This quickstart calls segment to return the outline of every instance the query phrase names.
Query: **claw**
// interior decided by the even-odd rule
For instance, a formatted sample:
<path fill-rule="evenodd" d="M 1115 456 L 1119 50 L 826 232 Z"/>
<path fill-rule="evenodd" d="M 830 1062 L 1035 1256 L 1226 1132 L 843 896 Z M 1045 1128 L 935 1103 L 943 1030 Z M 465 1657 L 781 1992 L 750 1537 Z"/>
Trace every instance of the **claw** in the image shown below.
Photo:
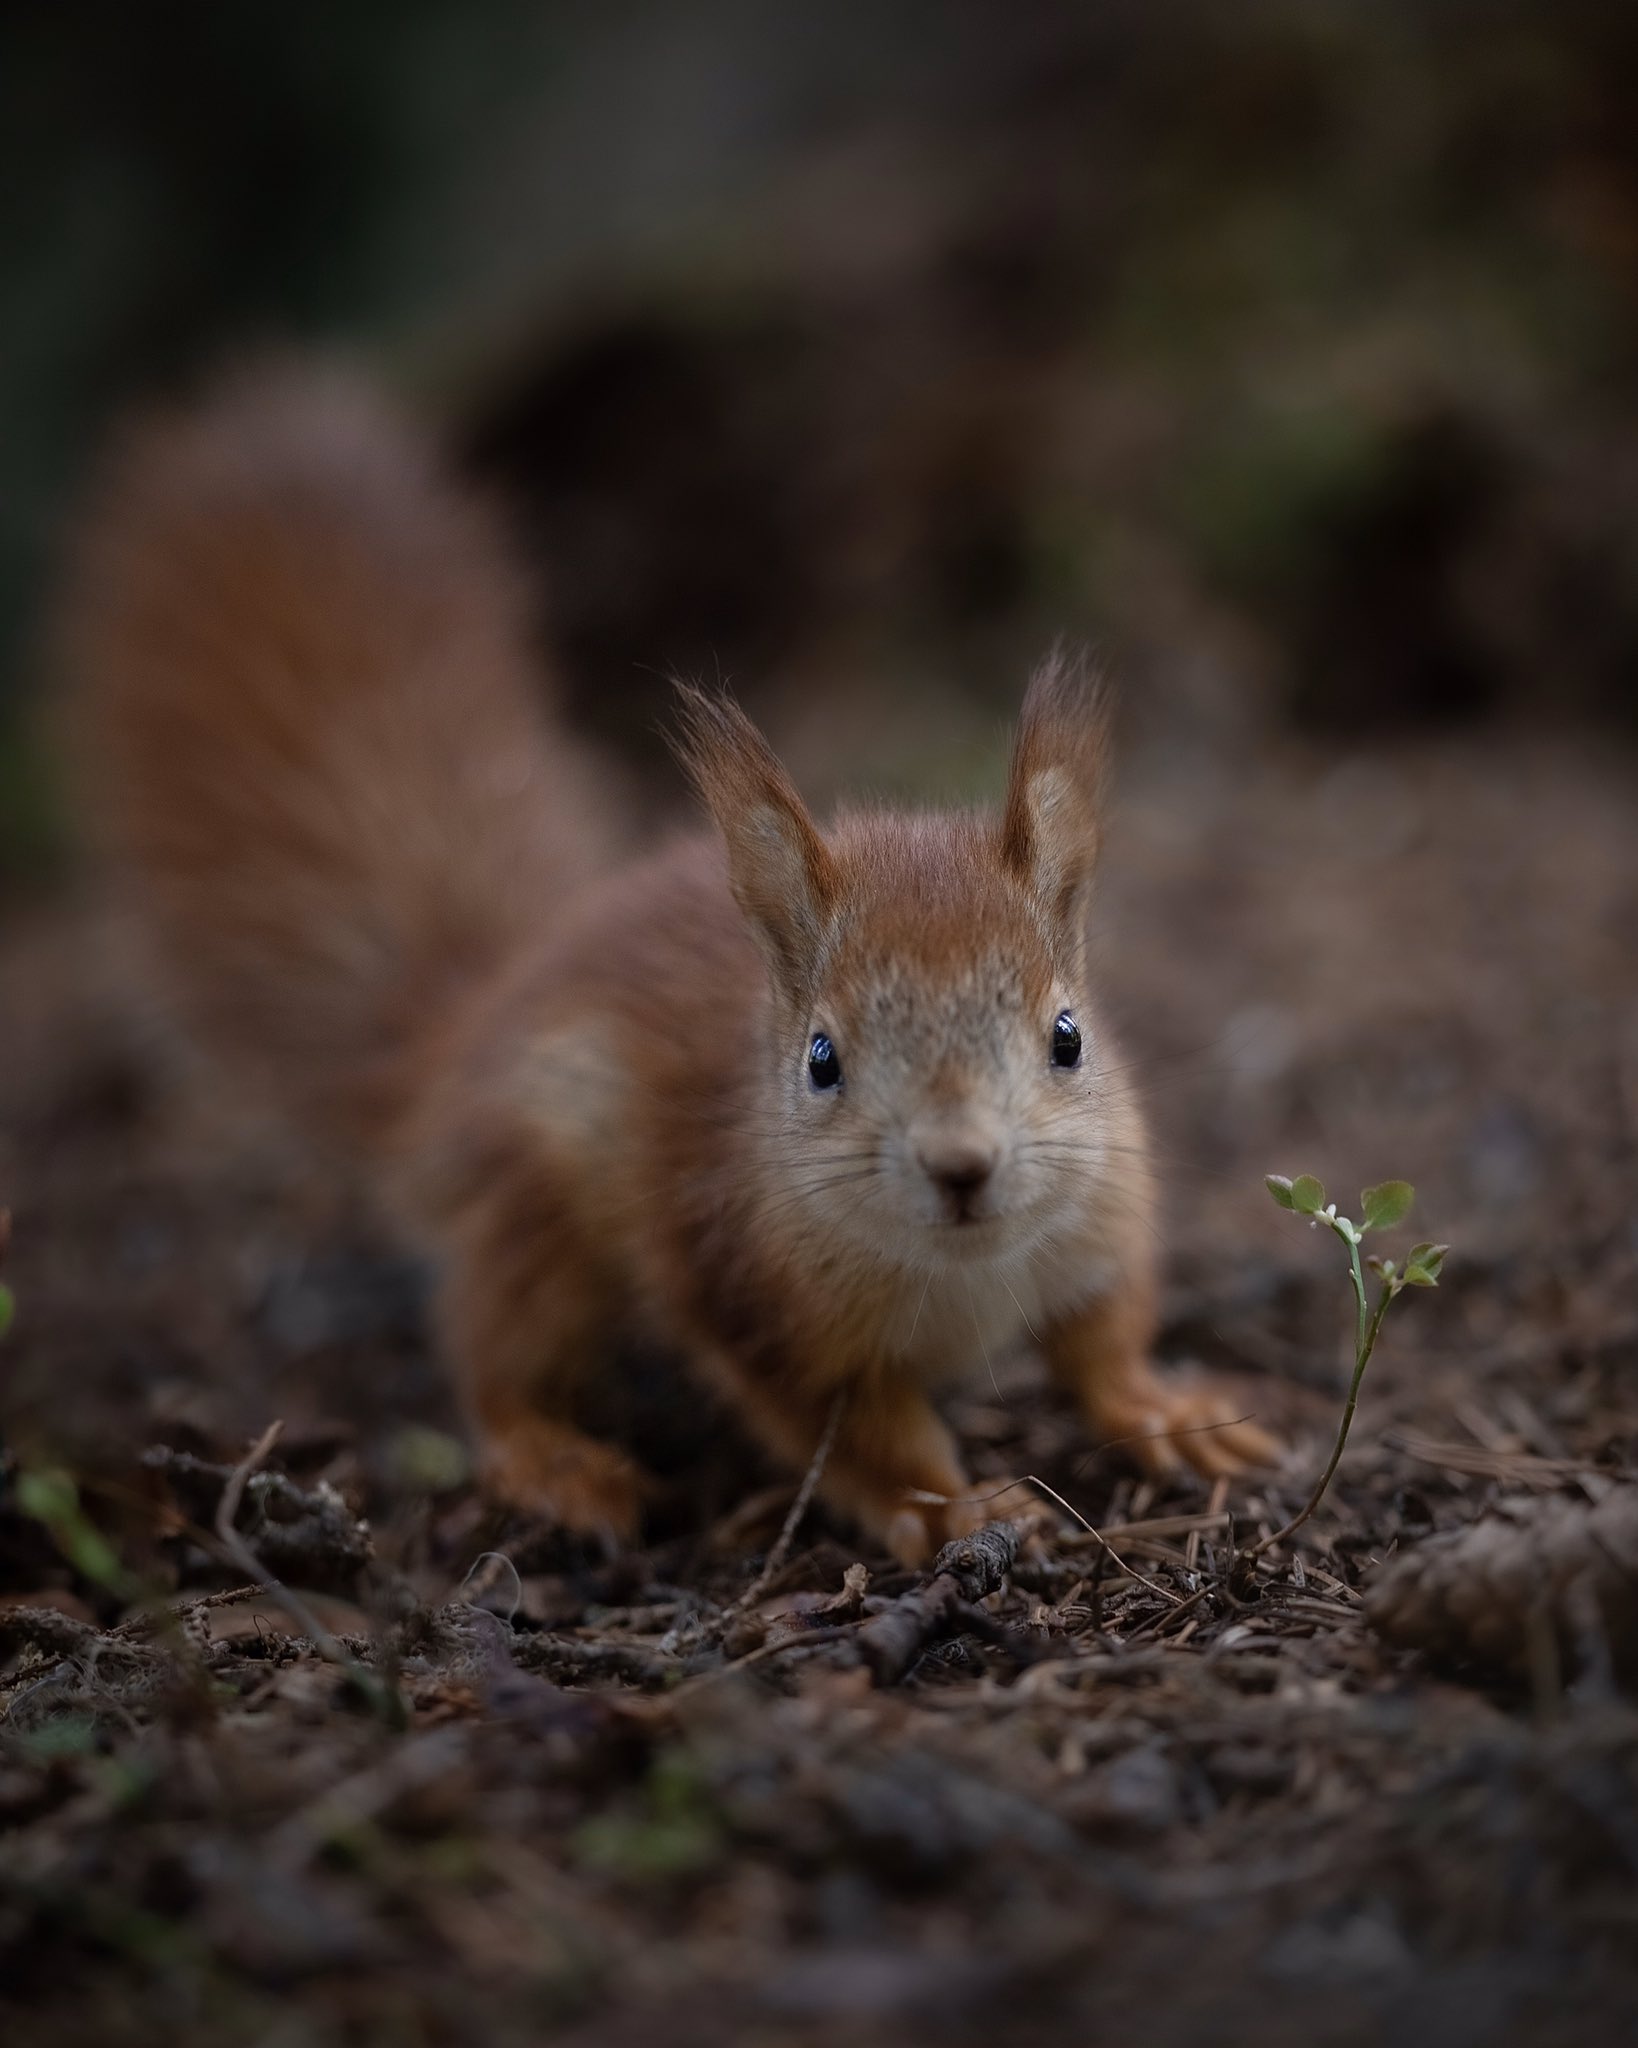
<path fill-rule="evenodd" d="M 1252 1467 L 1277 1465 L 1283 1449 L 1279 1439 L 1232 1408 L 1209 1384 L 1185 1382 L 1173 1385 L 1148 1372 L 1141 1387 L 1126 1387 L 1088 1403 L 1089 1419 L 1095 1431 L 1109 1443 L 1129 1451 L 1137 1463 L 1154 1477 L 1170 1478 L 1186 1467 L 1208 1478 L 1234 1476 Z"/>

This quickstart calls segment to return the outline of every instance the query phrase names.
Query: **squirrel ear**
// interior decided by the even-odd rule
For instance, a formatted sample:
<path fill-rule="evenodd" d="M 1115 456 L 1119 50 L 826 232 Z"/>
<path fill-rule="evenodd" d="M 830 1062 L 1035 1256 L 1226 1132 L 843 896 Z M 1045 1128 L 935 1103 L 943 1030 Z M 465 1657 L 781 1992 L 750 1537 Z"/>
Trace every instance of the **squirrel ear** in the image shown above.
<path fill-rule="evenodd" d="M 1070 656 L 1059 646 L 1033 675 L 1017 725 L 998 846 L 1003 863 L 1035 894 L 1074 960 L 1081 956 L 1089 890 L 1099 851 L 1111 716 L 1109 689 L 1084 655 Z"/>
<path fill-rule="evenodd" d="M 713 815 L 726 846 L 732 890 L 780 986 L 794 993 L 808 985 L 838 888 L 834 861 L 782 764 L 758 729 L 732 699 L 678 684 L 681 721 L 675 748 Z"/>

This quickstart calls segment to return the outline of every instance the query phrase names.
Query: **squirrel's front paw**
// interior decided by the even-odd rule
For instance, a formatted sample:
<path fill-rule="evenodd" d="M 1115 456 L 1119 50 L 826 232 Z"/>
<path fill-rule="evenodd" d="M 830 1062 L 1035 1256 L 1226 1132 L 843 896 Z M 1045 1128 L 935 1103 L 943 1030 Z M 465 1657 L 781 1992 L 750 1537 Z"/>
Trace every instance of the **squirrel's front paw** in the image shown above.
<path fill-rule="evenodd" d="M 482 1476 L 485 1489 L 508 1505 L 595 1541 L 612 1554 L 636 1540 L 646 1482 L 640 1467 L 623 1452 L 562 1423 L 531 1414 L 488 1436 L 483 1447 Z"/>
<path fill-rule="evenodd" d="M 1100 1439 L 1126 1453 L 1149 1474 L 1165 1478 L 1187 1468 L 1211 1478 L 1278 1464 L 1284 1449 L 1280 1440 L 1248 1417 L 1210 1380 L 1172 1382 L 1146 1368 L 1115 1386 L 1095 1388 L 1085 1402 L 1089 1425 Z"/>
<path fill-rule="evenodd" d="M 918 1568 L 927 1564 L 945 1544 L 969 1534 L 989 1520 L 1006 1514 L 1006 1498 L 993 1503 L 973 1499 L 965 1485 L 960 1495 L 939 1502 L 906 1500 L 884 1501 L 871 1530 L 899 1564 Z"/>

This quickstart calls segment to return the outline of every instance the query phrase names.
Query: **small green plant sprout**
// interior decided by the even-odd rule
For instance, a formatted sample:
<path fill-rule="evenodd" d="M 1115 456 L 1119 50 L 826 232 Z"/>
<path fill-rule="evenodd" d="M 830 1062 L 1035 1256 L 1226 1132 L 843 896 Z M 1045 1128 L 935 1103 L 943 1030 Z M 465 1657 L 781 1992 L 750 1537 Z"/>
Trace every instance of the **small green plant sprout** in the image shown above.
<path fill-rule="evenodd" d="M 1362 1260 L 1361 1246 L 1368 1231 L 1392 1228 L 1405 1220 L 1414 1202 L 1414 1187 L 1402 1180 L 1389 1180 L 1362 1191 L 1360 1222 L 1339 1213 L 1319 1180 L 1309 1174 L 1291 1178 L 1269 1174 L 1265 1183 L 1276 1204 L 1330 1230 L 1346 1246 L 1355 1305 L 1354 1366 L 1336 1440 L 1328 1463 L 1305 1505 L 1286 1525 L 1261 1539 L 1248 1553 L 1256 1558 L 1291 1536 L 1309 1520 L 1324 1498 L 1342 1457 L 1355 1414 L 1360 1387 L 1389 1305 L 1407 1287 L 1436 1287 L 1449 1246 L 1428 1242 L 1416 1243 L 1400 1262 L 1372 1255 Z M 1367 1269 L 1378 1282 L 1375 1302 L 1371 1302 L 1365 1276 Z"/>
<path fill-rule="evenodd" d="M 105 1536 L 87 1516 L 81 1504 L 78 1486 L 69 1473 L 56 1469 L 38 1469 L 21 1472 L 15 1482 L 15 1501 L 20 1511 L 42 1525 L 65 1560 L 86 1580 L 121 1600 L 140 1599 L 145 1588 L 126 1569 Z"/>
<path fill-rule="evenodd" d="M 141 1590 L 136 1580 L 128 1574 L 110 1544 L 84 1513 L 74 1479 L 60 1470 L 24 1470 L 15 1479 L 14 1496 L 19 1511 L 42 1525 L 64 1558 L 87 1580 L 120 1598 L 132 1598 Z M 12 1321 L 16 1305 L 9 1287 L 0 1279 L 0 1338 L 4 1337 Z M 0 1267 L 2 1271 L 11 1236 L 10 1210 L 0 1209 Z"/>

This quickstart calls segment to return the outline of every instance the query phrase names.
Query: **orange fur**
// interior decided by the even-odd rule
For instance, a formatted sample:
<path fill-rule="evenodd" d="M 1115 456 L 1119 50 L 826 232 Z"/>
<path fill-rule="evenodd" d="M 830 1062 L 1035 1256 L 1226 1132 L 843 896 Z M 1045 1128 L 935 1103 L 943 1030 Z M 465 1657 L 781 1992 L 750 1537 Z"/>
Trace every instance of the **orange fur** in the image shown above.
<path fill-rule="evenodd" d="M 346 384 L 289 376 L 241 382 L 132 443 L 88 525 L 70 614 L 91 764 L 112 840 L 181 1013 L 210 1047 L 261 1077 L 308 1130 L 352 1143 L 443 1272 L 442 1324 L 495 1488 L 513 1500 L 615 1541 L 634 1532 L 646 1482 L 626 1454 L 583 1433 L 576 1398 L 625 1335 L 668 1345 L 790 1466 L 806 1465 L 833 1411 L 841 1417 L 821 1485 L 826 1499 L 908 1560 L 979 1517 L 933 1392 L 1029 1328 L 1095 1428 L 1135 1436 L 1148 1463 L 1225 1470 L 1268 1453 L 1270 1440 L 1152 1372 L 1152 1204 L 1143 1125 L 1088 988 L 1083 926 L 1099 828 L 1105 721 L 1093 690 L 1068 663 L 1049 663 L 1026 699 L 1003 815 L 856 812 L 818 828 L 767 744 L 733 704 L 685 692 L 682 750 L 718 827 L 616 869 L 590 820 L 588 769 L 537 713 L 518 586 L 492 524 L 388 417 Z M 1084 1034 L 1079 1068 L 1053 1065 L 1052 1020 L 1067 1007 Z M 842 1086 L 814 1089 L 805 1056 L 816 1032 L 838 1049 Z"/>
<path fill-rule="evenodd" d="M 159 973 L 189 1026 L 322 1139 L 374 1142 L 414 1091 L 416 1056 L 468 986 L 529 944 L 556 902 L 607 861 L 573 748 L 545 728 L 526 639 L 527 594 L 486 507 L 447 487 L 419 442 L 346 377 L 285 369 L 230 378 L 198 410 L 144 424 L 119 449 L 79 538 L 64 616 L 65 655 L 84 683 L 78 726 L 88 812 L 134 896 Z"/>

